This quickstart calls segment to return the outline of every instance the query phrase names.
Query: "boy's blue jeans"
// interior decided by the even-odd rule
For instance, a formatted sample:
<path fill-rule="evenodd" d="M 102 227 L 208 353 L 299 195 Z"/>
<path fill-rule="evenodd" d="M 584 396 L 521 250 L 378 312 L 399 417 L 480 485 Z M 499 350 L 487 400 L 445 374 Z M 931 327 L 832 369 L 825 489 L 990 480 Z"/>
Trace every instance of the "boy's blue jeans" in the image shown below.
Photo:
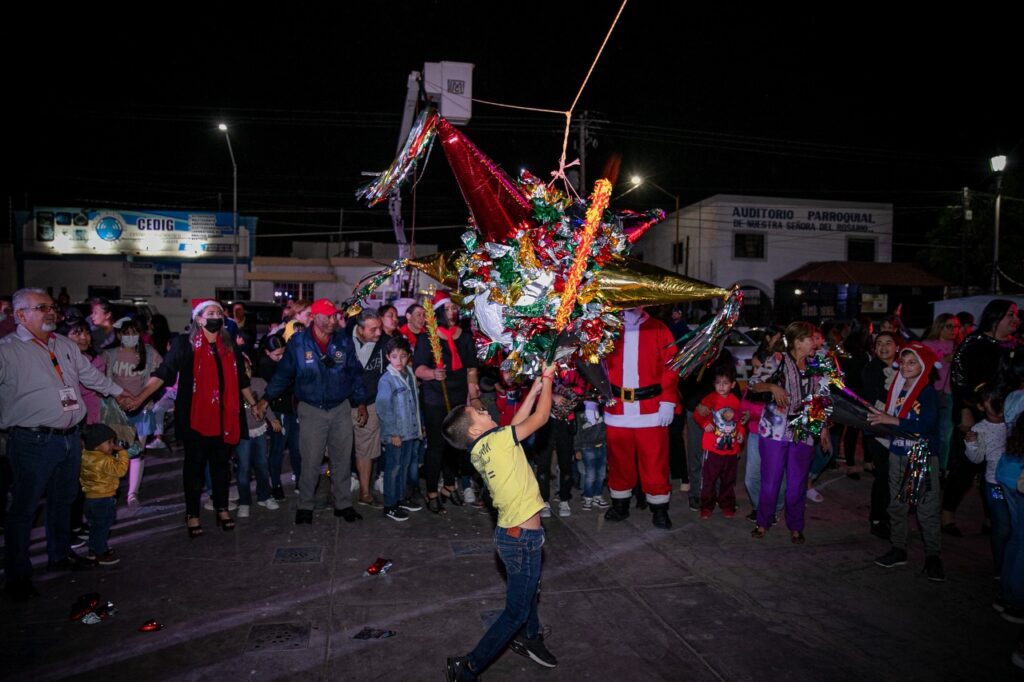
<path fill-rule="evenodd" d="M 581 449 L 584 468 L 584 474 L 582 484 L 583 496 L 592 498 L 602 495 L 607 466 L 607 452 L 604 444 L 596 447 Z"/>
<path fill-rule="evenodd" d="M 522 631 L 526 639 L 535 639 L 540 636 L 541 630 L 537 609 L 544 528 L 534 530 L 518 528 L 519 538 L 509 534 L 510 529 L 498 527 L 495 532 L 495 544 L 500 558 L 505 566 L 507 577 L 506 603 L 503 611 L 474 649 L 468 656 L 470 666 L 478 675 L 497 657 L 513 637 Z"/>
<path fill-rule="evenodd" d="M 90 527 L 88 544 L 90 555 L 99 556 L 109 551 L 108 541 L 111 528 L 116 519 L 116 498 L 112 496 L 101 498 L 86 498 L 84 507 L 85 515 Z"/>
<path fill-rule="evenodd" d="M 281 486 L 281 478 L 283 466 L 284 451 L 287 446 L 289 453 L 289 459 L 296 482 L 301 472 L 301 456 L 299 448 L 299 429 L 297 419 L 294 414 L 282 413 L 280 416 L 284 431 L 278 432 L 270 431 L 269 465 L 271 486 Z"/>
<path fill-rule="evenodd" d="M 236 448 L 238 462 L 237 477 L 237 483 L 240 505 L 252 506 L 252 499 L 250 477 L 251 471 L 255 470 L 257 497 L 260 502 L 267 500 L 271 494 L 271 488 L 267 457 L 267 438 L 264 434 L 259 436 L 240 440 Z"/>
<path fill-rule="evenodd" d="M 414 476 L 410 472 L 420 447 L 420 439 L 403 440 L 400 446 L 394 446 L 390 440 L 384 443 L 384 469 L 383 473 L 384 501 L 385 507 L 392 507 L 398 504 L 405 496 L 406 483 Z"/>

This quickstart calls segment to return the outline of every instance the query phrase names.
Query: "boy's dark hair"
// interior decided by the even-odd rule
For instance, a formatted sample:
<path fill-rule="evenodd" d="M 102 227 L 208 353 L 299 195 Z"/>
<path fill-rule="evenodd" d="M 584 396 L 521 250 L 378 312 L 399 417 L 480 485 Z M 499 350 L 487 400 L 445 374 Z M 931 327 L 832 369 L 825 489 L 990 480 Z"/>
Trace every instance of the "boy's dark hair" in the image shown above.
<path fill-rule="evenodd" d="M 385 357 L 390 356 L 391 353 L 396 350 L 402 350 L 411 355 L 412 353 L 411 346 L 408 341 L 404 336 L 398 336 L 394 337 L 391 337 L 385 345 L 384 352 Z"/>
<path fill-rule="evenodd" d="M 460 406 L 453 409 L 445 418 L 442 424 L 442 433 L 447 442 L 453 447 L 460 450 L 468 450 L 471 444 L 471 439 L 468 431 L 472 423 L 469 406 Z"/>
<path fill-rule="evenodd" d="M 720 364 L 714 366 L 712 379 L 716 381 L 719 377 L 723 377 L 732 382 L 736 382 L 736 368 L 731 364 Z"/>

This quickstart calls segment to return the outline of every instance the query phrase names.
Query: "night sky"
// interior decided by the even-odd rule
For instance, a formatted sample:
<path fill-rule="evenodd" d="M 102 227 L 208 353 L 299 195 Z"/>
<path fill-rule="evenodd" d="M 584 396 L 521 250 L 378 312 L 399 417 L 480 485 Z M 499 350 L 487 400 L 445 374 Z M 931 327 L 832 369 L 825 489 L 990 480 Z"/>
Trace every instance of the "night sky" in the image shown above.
<path fill-rule="evenodd" d="M 618 1 L 549 3 L 340 3 L 335 10 L 259 12 L 237 4 L 233 10 L 174 5 L 173 13 L 143 17 L 138 9 L 32 12 L 9 27 L 5 47 L 9 78 L 9 193 L 14 210 L 40 205 L 231 210 L 231 165 L 217 120 L 229 122 L 239 166 L 240 213 L 259 216 L 261 234 L 337 232 L 341 209 L 347 237 L 393 241 L 385 208 L 366 209 L 353 199 L 363 171 L 379 171 L 394 157 L 408 73 L 430 60 L 474 62 L 474 95 L 481 99 L 561 110 L 569 106 L 619 6 Z M 962 186 L 992 192 L 987 159 L 996 153 L 1020 156 L 1023 120 L 1013 94 L 1021 60 L 996 17 L 965 6 L 951 12 L 899 17 L 890 10 L 785 15 L 631 0 L 576 109 L 606 122 L 591 130 L 598 146 L 588 149 L 588 185 L 611 157 L 621 159 L 620 192 L 633 172 L 650 178 L 687 203 L 720 193 L 893 202 L 898 245 L 920 244 L 942 206 L 957 203 Z M 544 177 L 558 165 L 563 122 L 561 117 L 477 105 L 466 132 L 477 145 L 514 175 L 523 166 Z M 467 212 L 439 149 L 417 190 L 415 223 L 420 228 L 463 223 Z M 625 208 L 673 207 L 671 198 L 642 188 L 617 204 Z M 461 229 L 454 227 L 417 232 L 417 241 L 454 244 Z M 260 238 L 257 254 L 288 253 L 281 239 Z M 896 257 L 912 258 L 917 247 L 897 246 Z M 407 199 L 406 223 L 414 221 Z"/>

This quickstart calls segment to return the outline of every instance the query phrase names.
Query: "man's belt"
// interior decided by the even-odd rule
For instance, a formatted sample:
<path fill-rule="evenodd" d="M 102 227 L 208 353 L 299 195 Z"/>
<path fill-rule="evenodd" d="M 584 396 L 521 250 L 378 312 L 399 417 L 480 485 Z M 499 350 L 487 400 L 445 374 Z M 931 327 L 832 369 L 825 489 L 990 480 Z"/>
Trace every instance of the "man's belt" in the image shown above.
<path fill-rule="evenodd" d="M 57 436 L 65 436 L 73 434 L 78 430 L 79 425 L 78 424 L 66 429 L 60 429 L 41 426 L 31 427 L 26 427 L 16 426 L 12 429 Z"/>
<path fill-rule="evenodd" d="M 658 384 L 635 388 L 627 388 L 611 385 L 613 397 L 620 398 L 625 402 L 633 402 L 658 397 L 662 392 L 662 386 Z"/>

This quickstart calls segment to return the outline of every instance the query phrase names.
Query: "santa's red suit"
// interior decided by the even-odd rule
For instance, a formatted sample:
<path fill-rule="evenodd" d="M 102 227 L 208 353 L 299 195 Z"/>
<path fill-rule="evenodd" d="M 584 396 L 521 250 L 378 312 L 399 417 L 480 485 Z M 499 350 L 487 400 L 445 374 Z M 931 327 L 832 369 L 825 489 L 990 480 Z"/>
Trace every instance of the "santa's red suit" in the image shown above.
<path fill-rule="evenodd" d="M 626 500 L 624 507 L 628 515 L 628 503 L 638 479 L 649 503 L 666 509 L 670 498 L 668 428 L 674 413 L 678 413 L 677 394 L 678 375 L 665 365 L 676 351 L 671 333 L 665 324 L 641 310 L 629 310 L 624 312 L 624 328 L 614 350 L 605 360 L 615 402 L 605 410 L 608 456 L 608 482 L 613 502 Z"/>

